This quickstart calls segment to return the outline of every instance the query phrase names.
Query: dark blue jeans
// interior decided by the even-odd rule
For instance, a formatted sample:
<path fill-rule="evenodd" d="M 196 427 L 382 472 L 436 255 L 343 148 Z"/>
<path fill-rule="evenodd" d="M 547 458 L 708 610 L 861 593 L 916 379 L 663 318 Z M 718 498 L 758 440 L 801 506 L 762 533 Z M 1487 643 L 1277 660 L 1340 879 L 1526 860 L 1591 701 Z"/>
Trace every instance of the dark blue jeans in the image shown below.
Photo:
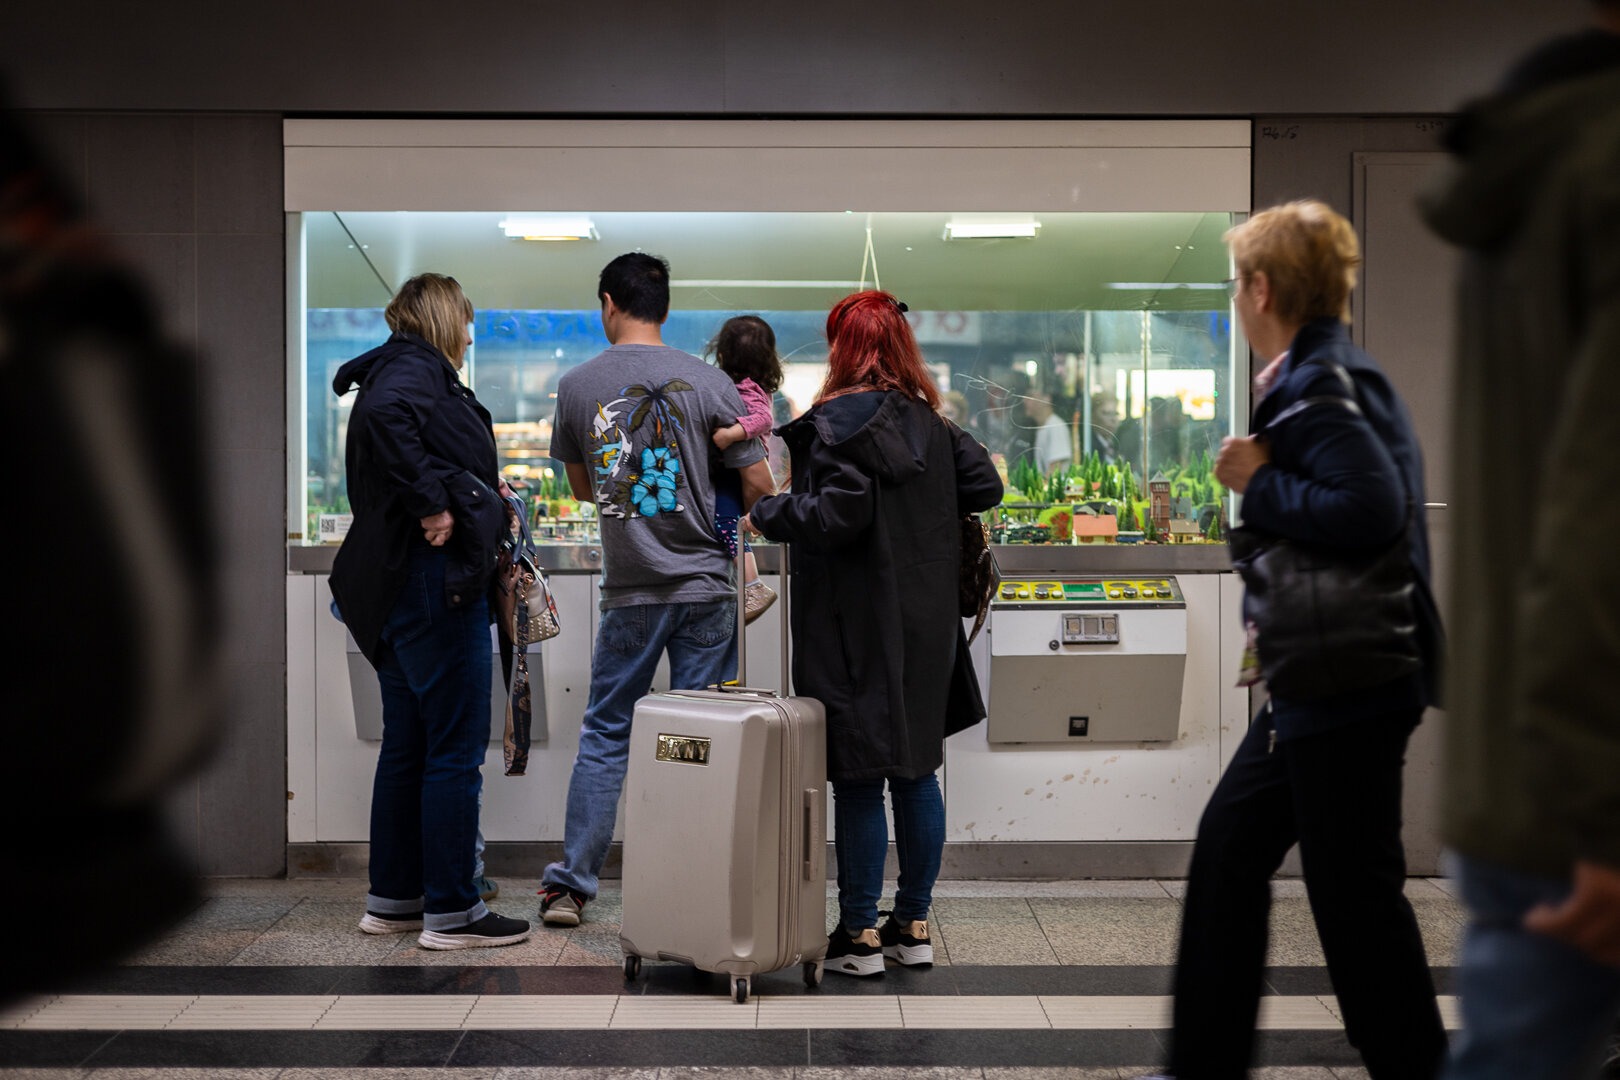
<path fill-rule="evenodd" d="M 450 930 L 478 921 L 488 912 L 473 887 L 481 771 L 490 733 L 489 699 L 492 661 L 487 603 L 483 599 L 452 609 L 444 602 L 445 551 L 420 545 L 412 553 L 409 577 L 382 632 L 383 649 L 378 668 L 383 704 L 383 737 L 371 803 L 369 911 L 394 914 L 422 912 L 428 930 Z"/>
<path fill-rule="evenodd" d="M 592 682 L 568 789 L 563 861 L 549 864 L 542 873 L 544 885 L 560 884 L 589 898 L 597 895 L 600 873 L 608 856 L 627 764 L 633 713 L 636 702 L 649 692 L 659 658 L 668 650 L 671 689 L 699 689 L 732 679 L 737 667 L 735 599 L 708 602 L 637 605 L 602 611 L 592 661 Z"/>
<path fill-rule="evenodd" d="M 832 781 L 835 804 L 835 847 L 841 921 L 846 930 L 857 931 L 877 926 L 888 837 L 884 808 L 884 784 L 888 783 L 894 816 L 899 874 L 894 907 L 895 920 L 903 923 L 927 919 L 932 900 L 932 889 L 940 871 L 945 830 L 943 801 L 935 773 L 916 779 L 880 779 Z"/>

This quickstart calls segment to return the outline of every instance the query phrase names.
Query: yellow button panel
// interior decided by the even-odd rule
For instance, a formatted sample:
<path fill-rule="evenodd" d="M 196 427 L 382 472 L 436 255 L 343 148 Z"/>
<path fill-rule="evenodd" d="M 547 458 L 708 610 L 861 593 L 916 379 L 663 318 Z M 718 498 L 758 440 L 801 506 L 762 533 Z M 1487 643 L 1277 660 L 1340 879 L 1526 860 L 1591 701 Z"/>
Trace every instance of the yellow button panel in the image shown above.
<path fill-rule="evenodd" d="M 1004 580 L 1001 584 L 997 600 L 1004 603 L 1143 602 L 1158 602 L 1181 599 L 1173 580 L 1164 578 L 1122 579 L 1087 578 L 1083 579 L 1032 579 Z"/>

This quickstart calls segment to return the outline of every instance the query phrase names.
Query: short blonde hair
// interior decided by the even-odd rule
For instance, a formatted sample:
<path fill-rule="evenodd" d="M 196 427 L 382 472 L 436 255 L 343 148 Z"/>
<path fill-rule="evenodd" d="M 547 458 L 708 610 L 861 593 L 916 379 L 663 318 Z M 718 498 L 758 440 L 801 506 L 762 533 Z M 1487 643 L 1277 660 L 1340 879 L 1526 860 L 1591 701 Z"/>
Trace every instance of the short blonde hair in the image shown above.
<path fill-rule="evenodd" d="M 1288 323 L 1302 324 L 1319 318 L 1335 317 L 1346 323 L 1350 322 L 1350 295 L 1356 283 L 1356 268 L 1361 264 L 1358 242 L 1351 223 L 1320 200 L 1300 200 L 1264 210 L 1224 233 L 1240 278 L 1263 272 L 1270 282 L 1277 316 Z"/>
<path fill-rule="evenodd" d="M 458 371 L 462 365 L 466 345 L 465 326 L 474 320 L 474 309 L 454 277 L 433 273 L 425 273 L 413 277 L 404 283 L 385 310 L 385 320 L 392 331 L 416 334 L 441 351 Z"/>

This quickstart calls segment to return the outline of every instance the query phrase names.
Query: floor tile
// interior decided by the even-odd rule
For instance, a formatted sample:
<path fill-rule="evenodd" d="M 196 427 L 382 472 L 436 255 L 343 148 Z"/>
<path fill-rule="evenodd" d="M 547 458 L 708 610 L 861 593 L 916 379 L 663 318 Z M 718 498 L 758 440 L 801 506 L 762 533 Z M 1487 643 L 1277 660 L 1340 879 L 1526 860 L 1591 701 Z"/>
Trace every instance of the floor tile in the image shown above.
<path fill-rule="evenodd" d="M 311 1030 L 339 998 L 335 995 L 290 995 L 269 997 L 264 995 L 210 995 L 198 998 L 168 1026 L 172 1030 Z"/>
<path fill-rule="evenodd" d="M 1157 965 L 983 966 L 963 965 L 953 969 L 952 975 L 961 994 L 1096 995 L 1165 995 L 1171 992 L 1174 966 Z"/>
<path fill-rule="evenodd" d="M 806 1066 L 795 1070 L 795 1080 L 982 1080 L 982 1070 L 978 1068 L 940 1066 L 928 1067 L 860 1067 L 837 1068 Z"/>
<path fill-rule="evenodd" d="M 607 1029 L 619 1000 L 613 995 L 558 995 L 504 995 L 480 997 L 462 1025 L 469 1030 L 532 1029 Z"/>
<path fill-rule="evenodd" d="M 701 1030 L 751 1028 L 756 1027 L 758 998 L 751 998 L 747 1004 L 738 1005 L 729 997 L 687 998 L 639 996 L 621 998 L 612 1019 L 613 1029 L 665 1029 L 697 1031 Z"/>
<path fill-rule="evenodd" d="M 340 995 L 316 1024 L 317 1030 L 368 1030 L 391 1029 L 425 1031 L 429 1030 L 460 1029 L 478 999 L 474 995 L 443 995 L 404 997 L 393 995 Z"/>
<path fill-rule="evenodd" d="M 1260 999 L 1260 1008 L 1256 1023 L 1257 1030 L 1337 1030 L 1342 1028 L 1342 1021 L 1319 998 L 1311 996 L 1299 997 L 1265 996 Z"/>
<path fill-rule="evenodd" d="M 364 912 L 362 904 L 335 900 L 305 900 L 290 911 L 271 928 L 263 933 L 230 962 L 236 965 L 378 964 L 386 962 L 391 952 L 407 938 L 414 942 L 415 934 L 373 935 L 361 932 L 357 925 Z"/>
<path fill-rule="evenodd" d="M 934 901 L 934 922 L 954 964 L 992 963 L 1000 965 L 1057 963 L 1056 955 L 1030 908 L 1031 901 L 1015 898 L 945 898 Z"/>
<path fill-rule="evenodd" d="M 17 1000 L 0 1010 L 0 1029 L 14 1029 L 55 1001 L 55 995 L 36 995 Z"/>
<path fill-rule="evenodd" d="M 810 1031 L 810 1064 L 822 1066 L 942 1066 L 967 1067 L 1016 1063 L 1027 1066 L 1116 1067 L 1119 1061 L 1159 1061 L 1165 1054 L 1158 1032 L 1143 1030 L 1123 1031 L 1021 1030 L 968 1031 L 941 1029 L 909 1029 L 901 1031 Z"/>
<path fill-rule="evenodd" d="M 627 1030 L 608 1033 L 589 1031 L 467 1031 L 456 1049 L 452 1064 L 489 1064 L 509 1066 L 568 1066 L 582 1061 L 597 1066 L 649 1067 L 687 1065 L 745 1066 L 791 1066 L 808 1063 L 807 1033 L 788 1030 Z"/>
<path fill-rule="evenodd" d="M 1128 1071 L 1114 1068 L 1054 1067 L 995 1067 L 987 1066 L 983 1070 L 985 1080 L 1117 1080 L 1121 1077 L 1132 1077 L 1152 1070 L 1148 1067 Z"/>
<path fill-rule="evenodd" d="M 1366 1067 L 1338 1067 L 1330 1070 L 1336 1080 L 1370 1080 L 1370 1075 Z"/>
<path fill-rule="evenodd" d="M 795 1068 L 785 1066 L 764 1067 L 683 1066 L 661 1068 L 658 1080 L 794 1080 Z"/>
<path fill-rule="evenodd" d="M 30 1067 L 13 1068 L 0 1066 L 0 1080 L 82 1080 L 90 1074 L 86 1071 L 78 1068 Z"/>
<path fill-rule="evenodd" d="M 851 997 L 830 998 L 817 995 L 796 997 L 762 996 L 758 998 L 757 1027 L 762 1028 L 787 1028 L 803 1030 L 821 1028 L 899 1028 L 903 1025 L 899 998 L 892 996 L 874 999 Z"/>
<path fill-rule="evenodd" d="M 1096 1029 L 1109 1030 L 1132 1029 L 1168 1029 L 1171 1025 L 1172 996 L 1162 996 L 1125 998 L 1104 996 L 1042 997 L 1040 1001 L 1054 1029 Z"/>
<path fill-rule="evenodd" d="M 207 966 L 228 964 L 256 941 L 262 934 L 252 929 L 232 931 L 199 931 L 171 933 L 160 940 L 144 947 L 124 958 L 123 963 L 129 965 L 176 965 Z"/>
<path fill-rule="evenodd" d="M 34 1031 L 57 1030 L 118 1030 L 161 1029 L 178 1016 L 195 1000 L 194 996 L 148 995 L 61 995 L 18 1025 L 19 1029 Z"/>
<path fill-rule="evenodd" d="M 86 1074 L 87 1080 L 277 1080 L 285 1074 L 280 1068 L 197 1068 L 104 1068 L 91 1070 Z"/>
<path fill-rule="evenodd" d="M 206 895 L 217 897 L 291 897 L 295 899 L 351 899 L 358 902 L 363 900 L 369 890 L 369 882 L 365 877 L 351 878 L 298 878 L 276 879 L 226 878 L 204 878 L 202 884 Z"/>
<path fill-rule="evenodd" d="M 116 1036 L 109 1033 L 97 1031 L 0 1031 L 0 1060 L 14 1068 L 62 1068 L 69 1069 L 82 1065 Z"/>
<path fill-rule="evenodd" d="M 494 1080 L 659 1080 L 659 1069 L 655 1066 L 644 1068 L 622 1067 L 504 1067 L 496 1071 Z"/>
<path fill-rule="evenodd" d="M 151 966 L 122 966 L 105 969 L 77 980 L 66 989 L 72 992 L 90 994 L 320 994 L 329 992 L 345 970 L 335 966 L 242 967 L 183 965 L 155 965 Z"/>
<path fill-rule="evenodd" d="M 1028 902 L 1058 961 L 1065 964 L 1106 965 L 1112 964 L 1169 965 L 1175 962 L 1182 907 L 1169 899 L 1039 899 Z"/>
<path fill-rule="evenodd" d="M 416 944 L 416 935 L 410 934 L 381 962 L 393 966 L 549 966 L 557 963 L 565 942 L 536 932 L 528 940 L 509 946 L 445 950 L 425 949 Z"/>
<path fill-rule="evenodd" d="M 1037 996 L 958 996 L 954 997 L 903 997 L 898 1000 L 906 1029 L 935 1028 L 969 1030 L 982 1030 L 1012 1028 L 1046 1029 L 1052 1027 Z"/>
<path fill-rule="evenodd" d="M 87 1063 L 93 1067 L 213 1068 L 278 1066 L 331 1069 L 361 1067 L 387 1069 L 441 1067 L 465 1036 L 460 1031 L 130 1031 L 122 1032 L 102 1046 Z"/>
<path fill-rule="evenodd" d="M 1290 1066 L 1295 1067 L 1328 1068 L 1358 1065 L 1361 1061 L 1359 1054 L 1350 1046 L 1343 1030 L 1279 1031 L 1257 1031 L 1254 1053 L 1256 1067 Z"/>
<path fill-rule="evenodd" d="M 338 1069 L 304 1068 L 289 1069 L 281 1072 L 275 1080 L 494 1080 L 497 1070 L 490 1067 L 458 1068 L 448 1067 L 427 1069 L 396 1068 L 390 1069 L 356 1068 Z"/>

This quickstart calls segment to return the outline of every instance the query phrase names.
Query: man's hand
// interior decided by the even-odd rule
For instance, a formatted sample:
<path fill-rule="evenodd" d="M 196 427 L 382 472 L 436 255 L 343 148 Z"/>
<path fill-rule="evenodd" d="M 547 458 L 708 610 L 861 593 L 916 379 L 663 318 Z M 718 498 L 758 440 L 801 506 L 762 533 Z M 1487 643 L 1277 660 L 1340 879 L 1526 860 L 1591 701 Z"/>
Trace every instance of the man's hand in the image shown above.
<path fill-rule="evenodd" d="M 1557 906 L 1542 904 L 1531 910 L 1523 919 L 1527 929 L 1562 941 L 1576 948 L 1601 964 L 1620 968 L 1620 869 L 1580 860 L 1575 867 L 1573 892 L 1565 901 Z"/>
<path fill-rule="evenodd" d="M 1256 436 L 1242 437 L 1227 436 L 1223 439 L 1221 448 L 1215 464 L 1215 477 L 1225 487 L 1241 494 L 1245 491 L 1251 478 L 1260 466 L 1271 463 L 1268 444 Z"/>
<path fill-rule="evenodd" d="M 428 543 L 433 546 L 442 546 L 448 541 L 453 529 L 453 517 L 447 508 L 438 514 L 420 519 Z"/>

